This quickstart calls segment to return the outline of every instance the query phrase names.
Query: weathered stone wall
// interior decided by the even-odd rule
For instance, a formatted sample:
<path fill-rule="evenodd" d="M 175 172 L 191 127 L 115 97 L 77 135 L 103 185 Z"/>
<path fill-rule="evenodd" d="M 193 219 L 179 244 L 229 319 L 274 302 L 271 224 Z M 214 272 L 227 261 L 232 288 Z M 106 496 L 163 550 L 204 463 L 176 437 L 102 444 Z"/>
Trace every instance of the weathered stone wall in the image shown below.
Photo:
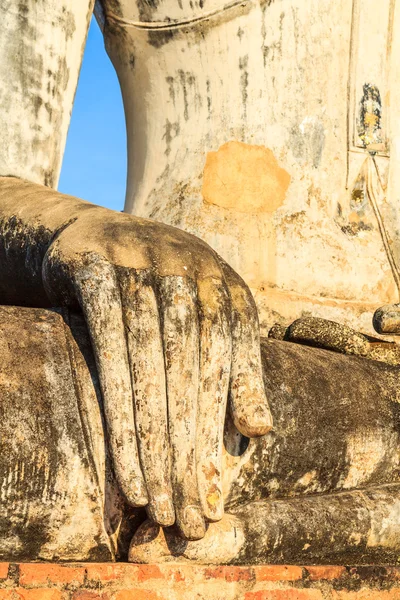
<path fill-rule="evenodd" d="M 370 567 L 356 568 L 340 566 L 284 566 L 234 567 L 192 566 L 175 564 L 170 566 L 148 565 L 64 564 L 16 564 L 0 563 L 0 600 L 398 600 L 400 596 L 400 569 L 395 567 Z"/>

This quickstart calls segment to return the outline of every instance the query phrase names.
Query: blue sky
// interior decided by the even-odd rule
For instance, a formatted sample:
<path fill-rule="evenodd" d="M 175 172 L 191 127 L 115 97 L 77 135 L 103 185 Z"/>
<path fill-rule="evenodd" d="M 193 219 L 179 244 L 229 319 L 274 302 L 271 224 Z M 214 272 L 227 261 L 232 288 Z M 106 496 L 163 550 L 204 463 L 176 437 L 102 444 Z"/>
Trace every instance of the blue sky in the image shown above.
<path fill-rule="evenodd" d="M 94 203 L 118 210 L 123 210 L 126 184 L 126 142 L 125 125 L 122 101 L 117 78 L 113 67 L 104 49 L 103 38 L 94 17 L 91 23 L 73 110 L 59 186 L 59 191 L 77 196 Z"/>

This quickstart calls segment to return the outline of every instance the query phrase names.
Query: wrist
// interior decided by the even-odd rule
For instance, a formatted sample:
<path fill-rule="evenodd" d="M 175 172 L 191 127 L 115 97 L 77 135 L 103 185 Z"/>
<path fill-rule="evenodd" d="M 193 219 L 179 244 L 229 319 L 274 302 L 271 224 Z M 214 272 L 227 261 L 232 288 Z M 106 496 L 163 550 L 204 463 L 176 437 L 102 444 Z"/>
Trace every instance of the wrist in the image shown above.
<path fill-rule="evenodd" d="M 42 275 L 43 260 L 53 240 L 85 211 L 98 209 L 99 207 L 70 196 L 65 196 L 53 190 L 20 179 L 0 177 L 0 303 L 5 304 L 13 304 L 38 307 L 50 306 L 43 284 Z"/>

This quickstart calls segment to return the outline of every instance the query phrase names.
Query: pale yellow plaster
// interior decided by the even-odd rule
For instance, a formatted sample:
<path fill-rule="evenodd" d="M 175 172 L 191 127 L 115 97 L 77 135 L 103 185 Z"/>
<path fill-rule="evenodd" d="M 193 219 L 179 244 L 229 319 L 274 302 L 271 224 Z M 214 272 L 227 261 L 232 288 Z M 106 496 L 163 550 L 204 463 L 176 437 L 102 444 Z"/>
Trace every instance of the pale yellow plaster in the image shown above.
<path fill-rule="evenodd" d="M 205 202 L 225 208 L 247 213 L 272 213 L 283 204 L 290 181 L 290 174 L 280 167 L 276 158 L 271 150 L 263 146 L 251 145 L 236 141 L 229 141 L 221 146 L 217 152 L 211 152 L 207 154 L 204 171 L 202 195 Z"/>

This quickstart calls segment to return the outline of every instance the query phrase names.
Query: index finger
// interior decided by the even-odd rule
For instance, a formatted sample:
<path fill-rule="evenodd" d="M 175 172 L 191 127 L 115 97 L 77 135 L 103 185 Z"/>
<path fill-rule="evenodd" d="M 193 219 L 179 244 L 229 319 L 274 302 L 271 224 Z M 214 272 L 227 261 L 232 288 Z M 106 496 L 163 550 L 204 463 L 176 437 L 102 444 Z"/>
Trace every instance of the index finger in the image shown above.
<path fill-rule="evenodd" d="M 95 255 L 89 258 L 87 266 L 79 269 L 75 275 L 75 284 L 79 300 L 88 328 L 96 361 L 104 405 L 104 410 L 113 463 L 118 483 L 128 502 L 135 506 L 145 506 L 148 500 L 143 476 L 141 471 L 137 447 L 132 395 L 131 379 L 119 287 L 114 267 L 100 256 Z"/>

